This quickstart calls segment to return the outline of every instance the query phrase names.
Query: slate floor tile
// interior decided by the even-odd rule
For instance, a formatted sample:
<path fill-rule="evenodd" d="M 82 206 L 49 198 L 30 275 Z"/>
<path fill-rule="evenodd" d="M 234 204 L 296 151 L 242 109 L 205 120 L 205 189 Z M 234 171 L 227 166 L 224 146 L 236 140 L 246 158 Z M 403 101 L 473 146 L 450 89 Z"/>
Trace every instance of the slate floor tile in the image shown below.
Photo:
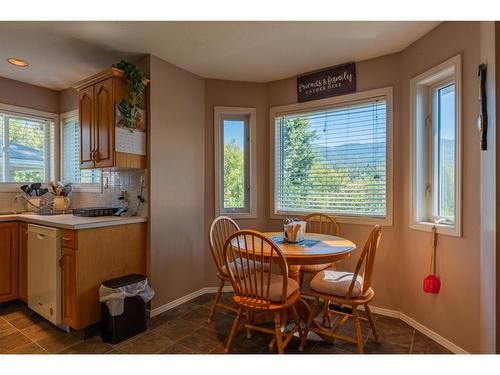
<path fill-rule="evenodd" d="M 150 331 L 143 334 L 138 337 L 131 340 L 126 343 L 115 348 L 119 353 L 128 354 L 152 354 L 157 353 L 164 348 L 173 343 L 172 341 L 154 332 Z"/>
<path fill-rule="evenodd" d="M 0 353 L 5 353 L 23 345 L 27 344 L 31 342 L 28 338 L 18 331 L 16 331 L 9 334 L 0 337 Z"/>
<path fill-rule="evenodd" d="M 54 335 L 50 335 L 38 341 L 37 344 L 50 353 L 58 353 L 82 341 L 81 339 L 64 332 Z"/>

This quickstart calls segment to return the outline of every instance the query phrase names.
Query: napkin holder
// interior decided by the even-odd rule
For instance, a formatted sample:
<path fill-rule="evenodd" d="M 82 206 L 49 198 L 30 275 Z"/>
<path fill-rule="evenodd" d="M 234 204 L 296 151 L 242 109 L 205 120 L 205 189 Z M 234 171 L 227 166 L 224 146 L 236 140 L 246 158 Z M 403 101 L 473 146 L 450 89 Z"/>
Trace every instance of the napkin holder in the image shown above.
<path fill-rule="evenodd" d="M 287 233 L 287 238 L 288 242 L 291 242 L 296 243 L 304 240 L 305 238 L 306 222 L 304 221 L 295 221 L 288 224 L 286 229 Z"/>

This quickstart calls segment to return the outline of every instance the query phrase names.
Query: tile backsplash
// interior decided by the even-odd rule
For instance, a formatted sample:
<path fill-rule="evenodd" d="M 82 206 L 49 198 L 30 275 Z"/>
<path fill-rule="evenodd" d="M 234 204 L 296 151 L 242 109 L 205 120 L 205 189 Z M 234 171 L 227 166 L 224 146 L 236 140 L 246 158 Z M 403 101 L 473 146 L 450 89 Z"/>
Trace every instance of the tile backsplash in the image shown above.
<path fill-rule="evenodd" d="M 129 170 L 104 170 L 101 172 L 102 180 L 102 192 L 74 192 L 70 194 L 71 204 L 71 208 L 90 207 L 104 206 L 107 207 L 119 207 L 127 205 L 123 200 L 119 200 L 122 191 L 128 191 L 129 207 L 129 211 L 135 214 L 139 201 L 137 196 L 141 194 L 141 177 L 144 181 L 144 185 L 142 191 L 142 195 L 146 201 L 140 204 L 137 214 L 137 216 L 148 217 L 148 195 L 147 170 L 137 169 Z M 14 197 L 22 193 L 20 190 L 19 193 L 4 192 L 0 192 L 0 212 L 20 212 L 26 209 L 26 203 L 21 200 L 14 202 Z"/>

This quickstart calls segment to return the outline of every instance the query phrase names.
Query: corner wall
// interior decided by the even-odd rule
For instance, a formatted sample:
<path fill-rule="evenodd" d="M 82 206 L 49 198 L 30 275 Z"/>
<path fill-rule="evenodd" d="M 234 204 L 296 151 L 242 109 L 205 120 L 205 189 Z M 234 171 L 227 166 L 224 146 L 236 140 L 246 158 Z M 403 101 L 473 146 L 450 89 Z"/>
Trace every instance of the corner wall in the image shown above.
<path fill-rule="evenodd" d="M 205 177 L 205 80 L 156 57 L 150 56 L 150 96 L 149 127 L 150 193 L 150 282 L 157 293 L 150 308 L 154 309 L 180 297 L 204 287 L 206 237 L 204 237 Z"/>

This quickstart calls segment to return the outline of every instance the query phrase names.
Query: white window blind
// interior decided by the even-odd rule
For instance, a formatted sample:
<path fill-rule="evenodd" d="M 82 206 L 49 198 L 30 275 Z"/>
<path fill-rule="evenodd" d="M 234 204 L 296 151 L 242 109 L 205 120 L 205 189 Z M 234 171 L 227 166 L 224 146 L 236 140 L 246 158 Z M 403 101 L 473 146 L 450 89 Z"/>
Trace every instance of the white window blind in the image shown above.
<path fill-rule="evenodd" d="M 80 170 L 80 131 L 77 117 L 69 117 L 63 119 L 62 128 L 62 177 L 64 182 L 78 184 L 99 184 L 100 180 L 100 170 Z"/>
<path fill-rule="evenodd" d="M 27 116 L 15 113 L 6 112 L 0 114 L 0 182 L 47 182 L 53 179 L 54 167 L 54 123 L 46 119 L 33 116 Z"/>
<path fill-rule="evenodd" d="M 275 186 L 274 207 L 277 214 L 317 212 L 318 211 L 340 216 L 358 216 L 380 218 L 385 218 L 387 214 L 387 101 L 385 96 L 359 102 L 332 106 L 309 112 L 277 114 L 275 118 Z"/>

